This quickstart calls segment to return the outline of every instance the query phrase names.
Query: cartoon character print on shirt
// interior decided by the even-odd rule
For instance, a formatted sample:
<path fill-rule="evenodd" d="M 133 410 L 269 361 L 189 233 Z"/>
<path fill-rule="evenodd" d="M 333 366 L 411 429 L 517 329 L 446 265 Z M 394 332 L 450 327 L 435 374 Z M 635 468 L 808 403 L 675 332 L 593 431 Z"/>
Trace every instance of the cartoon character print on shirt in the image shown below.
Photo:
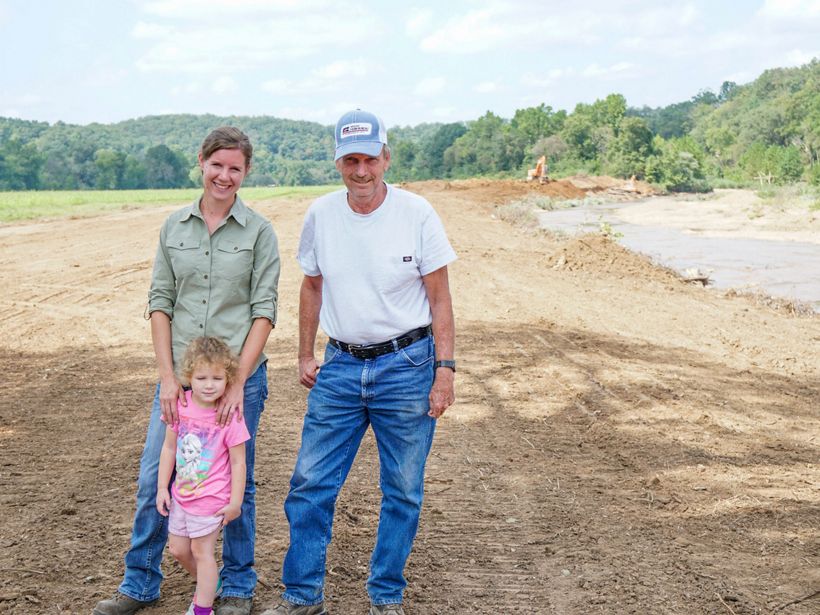
<path fill-rule="evenodd" d="M 198 472 L 199 464 L 201 459 L 203 446 L 201 441 L 197 435 L 193 433 L 189 433 L 179 440 L 178 445 L 178 449 L 183 460 L 182 464 L 178 464 L 177 472 L 180 479 L 188 481 L 196 481 Z"/>
<path fill-rule="evenodd" d="M 180 423 L 177 440 L 177 453 L 176 457 L 177 487 L 181 495 L 188 495 L 195 494 L 198 488 L 207 477 L 213 462 L 213 447 L 219 434 L 219 430 L 216 426 L 199 424 L 182 420 Z"/>

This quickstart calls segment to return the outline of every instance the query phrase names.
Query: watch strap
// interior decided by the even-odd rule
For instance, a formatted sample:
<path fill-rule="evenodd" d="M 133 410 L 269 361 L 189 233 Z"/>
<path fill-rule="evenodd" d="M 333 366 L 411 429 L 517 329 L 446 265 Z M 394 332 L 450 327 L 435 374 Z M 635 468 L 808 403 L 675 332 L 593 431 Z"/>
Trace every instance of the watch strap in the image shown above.
<path fill-rule="evenodd" d="M 456 370 L 456 364 L 455 360 L 436 360 L 434 363 L 434 368 L 444 367 L 451 369 L 454 373 Z"/>

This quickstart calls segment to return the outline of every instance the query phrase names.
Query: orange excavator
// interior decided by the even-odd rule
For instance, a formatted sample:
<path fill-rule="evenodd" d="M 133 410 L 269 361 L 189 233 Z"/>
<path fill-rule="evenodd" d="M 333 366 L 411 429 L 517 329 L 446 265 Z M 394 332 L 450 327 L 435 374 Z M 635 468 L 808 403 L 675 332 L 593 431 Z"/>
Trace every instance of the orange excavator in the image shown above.
<path fill-rule="evenodd" d="M 546 161 L 546 157 L 545 155 L 538 158 L 535 169 L 529 169 L 527 173 L 527 181 L 533 181 L 537 179 L 540 184 L 548 183 L 548 167 Z"/>

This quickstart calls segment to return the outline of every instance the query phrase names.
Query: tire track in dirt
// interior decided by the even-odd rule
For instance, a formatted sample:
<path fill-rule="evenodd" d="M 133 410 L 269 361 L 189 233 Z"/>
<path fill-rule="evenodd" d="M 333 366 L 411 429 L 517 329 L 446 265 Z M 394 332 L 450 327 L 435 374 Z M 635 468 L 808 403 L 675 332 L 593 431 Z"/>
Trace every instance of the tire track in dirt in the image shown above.
<path fill-rule="evenodd" d="M 460 256 L 451 273 L 458 326 L 457 402 L 440 422 L 428 466 L 427 492 L 417 541 L 407 569 L 406 609 L 413 615 L 522 613 L 542 615 L 711 614 L 760 615 L 820 587 L 817 477 L 820 366 L 809 342 L 820 338 L 819 322 L 775 312 L 741 299 L 686 287 L 605 241 L 568 242 L 511 227 L 492 217 L 494 205 L 521 193 L 502 182 L 418 185 L 438 208 Z M 117 588 L 130 529 L 137 464 L 155 378 L 148 329 L 142 317 L 157 232 L 168 209 L 1 229 L 0 275 L 5 283 L 0 313 L 0 387 L 6 394 L 0 410 L 0 504 L 6 513 L 0 531 L 0 611 L 11 614 L 88 613 L 95 602 Z M 288 534 L 282 506 L 298 445 L 306 392 L 295 379 L 296 311 L 300 274 L 287 255 L 294 253 L 306 202 L 270 201 L 256 207 L 275 222 L 283 257 L 280 321 L 268 346 L 270 395 L 260 428 L 257 467 L 257 615 L 276 595 Z M 365 581 L 378 518 L 378 456 L 369 434 L 338 501 L 326 586 L 330 611 L 339 615 L 367 612 Z M 192 590 L 191 579 L 167 558 L 162 602 L 145 615 L 184 611 Z M 815 615 L 815 599 L 790 604 L 787 615 Z M 563 245 L 570 267 L 552 268 Z"/>

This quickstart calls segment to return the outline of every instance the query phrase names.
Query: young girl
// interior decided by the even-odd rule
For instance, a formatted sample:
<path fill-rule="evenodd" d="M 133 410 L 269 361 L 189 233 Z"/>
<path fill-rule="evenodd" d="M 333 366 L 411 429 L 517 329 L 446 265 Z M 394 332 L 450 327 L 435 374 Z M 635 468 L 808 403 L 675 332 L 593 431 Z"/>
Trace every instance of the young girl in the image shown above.
<path fill-rule="evenodd" d="M 169 517 L 169 551 L 197 581 L 193 602 L 187 615 L 207 615 L 211 613 L 218 582 L 218 570 L 214 552 L 218 536 L 222 527 L 240 516 L 246 477 L 245 442 L 250 439 L 245 423 L 235 418 L 223 428 L 217 422 L 216 404 L 236 374 L 238 360 L 225 343 L 214 337 L 201 337 L 193 340 L 186 350 L 180 369 L 180 381 L 191 388 L 186 393 L 187 405 L 178 404 L 179 423 L 167 425 L 165 439 L 160 456 L 156 505 L 160 514 Z M 174 468 L 176 475 L 170 494 L 168 488 Z"/>

